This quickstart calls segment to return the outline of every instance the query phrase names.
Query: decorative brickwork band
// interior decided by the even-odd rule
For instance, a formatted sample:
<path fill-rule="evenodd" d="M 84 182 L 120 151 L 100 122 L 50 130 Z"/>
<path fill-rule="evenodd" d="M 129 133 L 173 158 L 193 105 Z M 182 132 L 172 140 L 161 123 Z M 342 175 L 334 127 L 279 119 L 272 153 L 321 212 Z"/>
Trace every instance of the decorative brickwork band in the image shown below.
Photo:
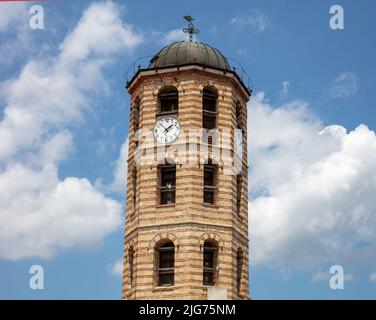
<path fill-rule="evenodd" d="M 148 251 L 153 252 L 153 250 L 152 250 L 159 241 L 163 239 L 167 240 L 167 239 L 171 240 L 174 244 L 175 248 L 178 249 L 180 244 L 179 240 L 178 239 L 174 234 L 170 233 L 160 233 L 158 234 L 152 238 L 153 239 L 149 242 Z"/>
<path fill-rule="evenodd" d="M 201 235 L 199 242 L 199 247 L 201 252 L 206 240 L 211 240 L 209 239 L 216 241 L 217 245 L 218 243 L 218 248 L 222 251 L 224 247 L 224 242 L 220 236 L 218 234 L 214 233 L 203 233 L 205 234 Z"/>

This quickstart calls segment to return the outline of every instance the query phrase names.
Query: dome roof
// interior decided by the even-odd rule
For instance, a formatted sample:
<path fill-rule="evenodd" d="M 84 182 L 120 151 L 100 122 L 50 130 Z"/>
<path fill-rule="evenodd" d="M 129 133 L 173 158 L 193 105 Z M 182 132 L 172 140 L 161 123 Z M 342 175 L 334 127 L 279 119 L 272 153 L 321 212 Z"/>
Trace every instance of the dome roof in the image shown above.
<path fill-rule="evenodd" d="M 151 59 L 149 68 L 157 68 L 173 66 L 178 66 L 190 64 L 197 64 L 224 70 L 231 70 L 228 62 L 225 56 L 218 50 L 204 43 L 193 41 L 192 42 L 186 41 L 178 41 L 180 42 L 175 42 L 163 48 Z"/>

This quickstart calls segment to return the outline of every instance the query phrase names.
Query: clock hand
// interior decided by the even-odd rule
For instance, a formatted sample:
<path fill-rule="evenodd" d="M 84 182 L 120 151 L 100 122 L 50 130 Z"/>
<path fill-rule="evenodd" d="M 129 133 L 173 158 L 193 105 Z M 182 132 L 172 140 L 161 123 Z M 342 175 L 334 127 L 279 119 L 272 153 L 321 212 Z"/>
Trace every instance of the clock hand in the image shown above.
<path fill-rule="evenodd" d="M 162 127 L 166 132 L 166 128 L 160 123 L 158 123 L 158 126 Z"/>
<path fill-rule="evenodd" d="M 171 125 L 167 128 L 164 129 L 168 132 L 171 128 L 172 126 L 173 128 L 173 124 Z"/>

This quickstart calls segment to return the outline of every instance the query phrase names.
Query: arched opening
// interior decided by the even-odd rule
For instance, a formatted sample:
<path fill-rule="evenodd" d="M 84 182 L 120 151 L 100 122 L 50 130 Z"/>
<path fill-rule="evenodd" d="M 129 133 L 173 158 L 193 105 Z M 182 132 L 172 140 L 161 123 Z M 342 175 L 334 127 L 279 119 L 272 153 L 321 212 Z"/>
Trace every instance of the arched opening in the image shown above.
<path fill-rule="evenodd" d="M 177 114 L 178 112 L 179 106 L 179 102 L 178 91 L 176 87 L 172 86 L 168 86 L 161 89 L 158 95 L 159 102 L 158 111 L 158 115 L 170 115 Z"/>
<path fill-rule="evenodd" d="M 173 242 L 169 240 L 162 240 L 156 244 L 155 249 L 155 260 L 156 282 L 157 286 L 174 286 L 174 265 L 175 259 L 174 255 L 175 251 L 175 247 Z"/>
<path fill-rule="evenodd" d="M 136 147 L 138 146 L 138 138 L 136 138 L 136 133 L 139 129 L 140 111 L 140 99 L 137 97 L 133 106 L 133 123 L 134 139 Z"/>
<path fill-rule="evenodd" d="M 130 287 L 133 287 L 134 277 L 134 250 L 132 245 L 128 250 L 128 259 L 129 277 Z"/>
<path fill-rule="evenodd" d="M 242 106 L 240 102 L 238 100 L 235 105 L 236 107 L 236 123 L 237 129 L 243 129 L 243 119 Z"/>
<path fill-rule="evenodd" d="M 241 248 L 238 248 L 237 253 L 237 293 L 240 294 L 241 292 L 241 284 L 242 278 L 243 262 L 244 258 L 243 251 Z"/>
<path fill-rule="evenodd" d="M 213 240 L 207 240 L 204 242 L 203 259 L 203 284 L 211 286 L 215 285 L 216 279 L 216 275 L 218 255 L 218 244 Z"/>
<path fill-rule="evenodd" d="M 209 160 L 207 164 L 204 165 L 204 189 L 203 200 L 204 204 L 216 205 L 217 196 L 218 182 L 217 184 L 218 174 L 218 165 L 213 163 Z"/>
<path fill-rule="evenodd" d="M 132 177 L 133 201 L 134 213 L 136 212 L 137 200 L 137 190 L 138 174 L 136 165 L 134 165 L 132 172 Z"/>
<path fill-rule="evenodd" d="M 175 204 L 176 198 L 176 164 L 172 164 L 169 160 L 166 164 L 162 164 L 158 165 L 158 186 L 159 204 L 164 205 Z"/>
<path fill-rule="evenodd" d="M 218 97 L 217 93 L 214 89 L 210 88 L 203 88 L 202 105 L 202 126 L 204 130 L 205 128 L 204 134 L 206 139 L 208 140 L 208 144 L 212 144 L 213 138 L 209 131 L 217 127 L 217 101 Z"/>

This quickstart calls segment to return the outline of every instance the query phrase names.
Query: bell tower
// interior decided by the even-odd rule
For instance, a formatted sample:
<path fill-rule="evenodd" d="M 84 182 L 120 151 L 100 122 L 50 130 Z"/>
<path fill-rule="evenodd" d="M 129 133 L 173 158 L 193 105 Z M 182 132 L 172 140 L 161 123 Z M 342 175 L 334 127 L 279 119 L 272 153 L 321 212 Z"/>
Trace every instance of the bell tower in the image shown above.
<path fill-rule="evenodd" d="M 126 88 L 131 96 L 126 207 L 126 222 L 124 256 L 123 299 L 249 299 L 248 229 L 247 105 L 251 92 L 244 79 L 245 73 L 231 68 L 227 58 L 218 50 L 208 45 L 193 40 L 193 35 L 199 31 L 192 24 L 192 17 L 186 16 L 189 25 L 185 30 L 189 35 L 189 41 L 175 42 L 161 49 L 151 60 L 147 67 L 138 69 L 127 83 Z"/>

